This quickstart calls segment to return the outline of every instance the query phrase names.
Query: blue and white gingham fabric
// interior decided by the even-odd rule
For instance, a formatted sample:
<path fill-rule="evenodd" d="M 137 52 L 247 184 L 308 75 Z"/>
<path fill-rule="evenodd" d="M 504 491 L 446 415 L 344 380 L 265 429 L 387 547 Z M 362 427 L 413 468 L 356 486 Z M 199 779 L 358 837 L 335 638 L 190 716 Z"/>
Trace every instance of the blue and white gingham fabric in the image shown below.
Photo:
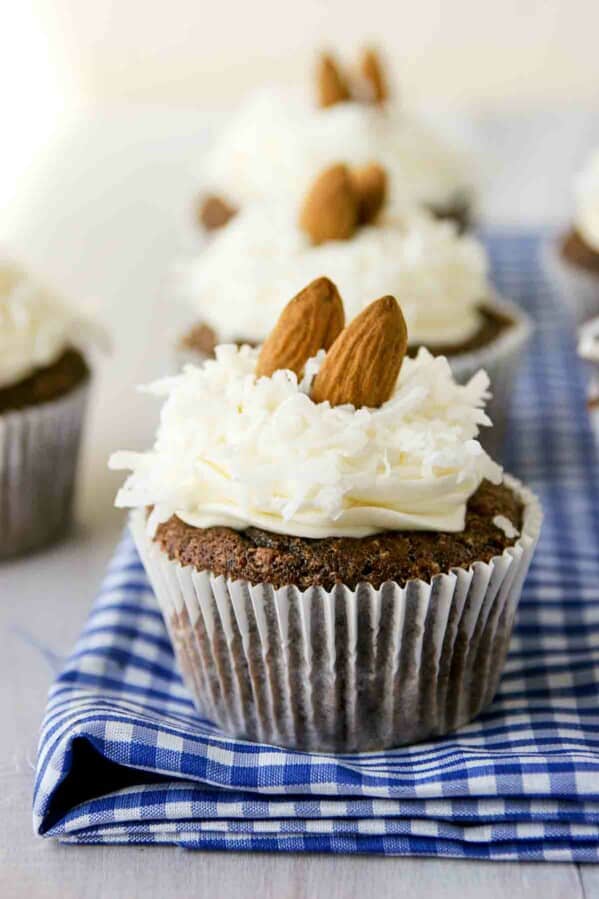
<path fill-rule="evenodd" d="M 542 538 L 524 592 L 507 666 L 495 702 L 478 720 L 444 739 L 384 753 L 339 757 L 301 753 L 227 738 L 197 716 L 177 673 L 163 623 L 129 536 L 121 542 L 79 643 L 51 692 L 41 738 L 35 786 L 34 821 L 37 833 L 76 843 L 175 843 L 189 848 L 449 856 L 470 858 L 599 861 L 599 469 L 584 408 L 583 374 L 574 355 L 574 333 L 537 267 L 538 236 L 530 234 L 496 234 L 488 238 L 498 289 L 527 308 L 538 325 L 533 350 L 524 366 L 510 429 L 507 468 L 539 491 L 547 513 Z"/>

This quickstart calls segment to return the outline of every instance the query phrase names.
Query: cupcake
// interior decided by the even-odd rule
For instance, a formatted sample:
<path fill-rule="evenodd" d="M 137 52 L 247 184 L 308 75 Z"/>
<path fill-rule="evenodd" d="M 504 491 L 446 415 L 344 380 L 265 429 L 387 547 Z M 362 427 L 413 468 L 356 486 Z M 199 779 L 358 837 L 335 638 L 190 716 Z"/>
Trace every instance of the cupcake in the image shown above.
<path fill-rule="evenodd" d="M 565 300 L 574 314 L 576 322 L 580 324 L 599 314 L 599 149 L 592 156 L 577 178 L 575 196 L 575 209 L 572 225 L 559 238 L 557 242 L 545 247 L 545 261 L 549 276 L 556 282 Z"/>
<path fill-rule="evenodd" d="M 165 621 L 183 677 L 201 713 L 232 735 L 301 749 L 336 752 L 379 750 L 449 732 L 474 717 L 493 698 L 506 653 L 520 592 L 539 533 L 541 512 L 535 496 L 490 459 L 477 440 L 478 428 L 490 424 L 484 410 L 489 378 L 480 371 L 465 385 L 457 385 L 446 359 L 421 349 L 414 358 L 408 357 L 406 325 L 397 302 L 388 295 L 365 308 L 346 328 L 340 295 L 329 279 L 321 278 L 304 289 L 286 308 L 262 347 L 219 345 L 213 359 L 156 384 L 151 390 L 165 399 L 155 446 L 146 453 L 115 453 L 110 467 L 132 470 L 116 501 L 131 510 L 131 528 Z"/>
<path fill-rule="evenodd" d="M 0 557 L 5 558 L 37 549 L 64 534 L 71 521 L 75 478 L 82 426 L 90 382 L 90 368 L 82 349 L 93 335 L 91 327 L 73 314 L 33 278 L 9 261 L 0 258 L 0 535 Z"/>
<path fill-rule="evenodd" d="M 393 177 L 389 200 L 392 211 L 396 211 L 408 204 L 423 206 L 437 216 L 451 218 L 463 229 L 470 224 L 474 207 L 475 189 L 472 174 L 474 166 L 468 154 L 454 146 L 416 115 L 389 97 L 388 82 L 378 55 L 371 50 L 363 54 L 356 73 L 345 73 L 331 56 L 323 55 L 319 58 L 315 82 L 308 96 L 291 91 L 268 89 L 260 91 L 244 104 L 205 160 L 201 175 L 202 188 L 197 215 L 205 233 L 221 227 L 246 205 L 284 195 L 296 202 L 319 171 L 343 157 L 354 166 L 362 166 L 374 159 L 379 161 Z"/>
<path fill-rule="evenodd" d="M 286 300 L 312 279 L 325 274 L 337 284 L 344 298 L 349 320 L 362 310 L 365 298 L 390 293 L 400 298 L 408 326 L 411 354 L 421 346 L 448 357 L 457 379 L 464 383 L 483 366 L 491 378 L 493 397 L 489 412 L 495 424 L 492 436 L 497 443 L 502 437 L 514 379 L 531 328 L 522 310 L 496 296 L 489 282 L 485 250 L 474 237 L 459 234 L 456 225 L 411 208 L 398 216 L 391 211 L 388 200 L 391 179 L 383 167 L 373 163 L 357 169 L 339 163 L 325 170 L 315 180 L 298 206 L 281 202 L 248 206 L 181 270 L 180 292 L 192 312 L 193 324 L 179 343 L 180 361 L 193 361 L 210 355 L 219 342 L 261 343 Z"/>

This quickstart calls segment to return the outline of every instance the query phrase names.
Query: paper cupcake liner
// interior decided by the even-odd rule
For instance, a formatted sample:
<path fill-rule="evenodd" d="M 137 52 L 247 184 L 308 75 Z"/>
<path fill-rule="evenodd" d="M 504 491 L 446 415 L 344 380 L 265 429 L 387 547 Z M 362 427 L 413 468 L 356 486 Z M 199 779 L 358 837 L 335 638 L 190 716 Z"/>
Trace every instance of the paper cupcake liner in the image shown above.
<path fill-rule="evenodd" d="M 599 316 L 584 324 L 579 331 L 578 354 L 589 370 L 589 377 L 587 385 L 587 410 L 597 446 L 599 446 Z"/>
<path fill-rule="evenodd" d="M 525 348 L 531 336 L 533 329 L 532 321 L 517 305 L 503 298 L 494 298 L 486 304 L 487 308 L 504 314 L 510 318 L 514 324 L 501 333 L 493 342 L 474 351 L 447 357 L 454 376 L 459 383 L 465 383 L 482 368 L 486 371 L 490 379 L 491 398 L 485 409 L 493 424 L 492 428 L 482 428 L 478 439 L 487 451 L 495 458 L 500 458 L 504 440 L 514 386 Z"/>
<path fill-rule="evenodd" d="M 587 271 L 564 260 L 559 251 L 559 237 L 554 235 L 551 239 L 544 242 L 541 248 L 541 263 L 546 276 L 550 282 L 554 285 L 573 316 L 576 324 L 580 325 L 599 314 L 599 275 Z"/>
<path fill-rule="evenodd" d="M 348 752 L 379 750 L 443 734 L 471 720 L 493 699 L 505 658 L 521 590 L 538 537 L 543 513 L 535 496 L 517 481 L 506 476 L 506 483 L 525 503 L 523 531 L 516 544 L 488 562 L 434 576 L 429 583 L 413 579 L 404 587 L 389 581 L 378 590 L 365 583 L 353 590 L 341 584 L 330 591 L 315 587 L 302 591 L 293 586 L 276 589 L 266 583 L 256 586 L 242 580 L 234 581 L 173 562 L 147 534 L 144 509 L 132 512 L 130 527 L 160 605 L 182 674 L 201 715 L 217 723 L 227 733 L 252 740 L 317 751 Z"/>
<path fill-rule="evenodd" d="M 0 415 L 0 558 L 5 558 L 37 549 L 62 535 L 71 523 L 75 479 L 82 427 L 89 390 L 89 381 L 56 400 Z"/>

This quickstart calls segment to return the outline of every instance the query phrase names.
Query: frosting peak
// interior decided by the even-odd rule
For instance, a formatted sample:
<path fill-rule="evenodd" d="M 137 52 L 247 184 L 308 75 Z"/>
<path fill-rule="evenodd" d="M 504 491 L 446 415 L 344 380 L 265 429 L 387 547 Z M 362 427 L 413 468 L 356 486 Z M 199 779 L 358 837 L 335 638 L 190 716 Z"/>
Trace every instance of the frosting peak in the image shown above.
<path fill-rule="evenodd" d="M 290 371 L 276 371 L 271 378 L 255 378 L 257 351 L 247 347 L 219 346 L 215 358 L 201 367 L 188 365 L 180 375 L 151 385 L 150 392 L 166 398 L 154 447 L 146 453 L 115 452 L 110 461 L 111 468 L 133 470 L 117 497 L 118 507 L 153 507 L 149 529 L 173 515 L 196 527 L 226 526 L 241 529 L 251 526 L 303 537 L 347 536 L 360 537 L 386 530 L 460 531 L 464 527 L 466 504 L 484 477 L 498 483 L 502 473 L 476 440 L 480 425 L 490 424 L 483 410 L 489 382 L 485 372 L 478 372 L 467 385 L 456 385 L 446 359 L 421 350 L 415 359 L 405 358 L 391 398 L 378 409 L 316 404 L 309 395 L 312 380 L 322 362 L 323 352 L 308 363 L 302 382 Z"/>

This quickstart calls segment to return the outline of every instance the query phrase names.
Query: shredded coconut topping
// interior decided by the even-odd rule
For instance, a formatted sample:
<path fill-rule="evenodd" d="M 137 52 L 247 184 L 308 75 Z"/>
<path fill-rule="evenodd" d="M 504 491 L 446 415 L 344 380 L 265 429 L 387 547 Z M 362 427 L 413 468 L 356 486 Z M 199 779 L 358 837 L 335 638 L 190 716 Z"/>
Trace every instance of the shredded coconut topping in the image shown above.
<path fill-rule="evenodd" d="M 314 247 L 298 227 L 296 209 L 264 205 L 245 209 L 209 243 L 199 256 L 180 271 L 183 292 L 197 318 L 213 328 L 222 342 L 241 338 L 254 342 L 262 341 L 290 298 L 317 276 L 326 275 L 335 282 L 343 299 L 348 321 L 379 296 L 391 293 L 399 299 L 413 344 L 461 344 L 480 328 L 480 304 L 492 294 L 487 278 L 487 259 L 482 245 L 472 237 L 459 236 L 453 223 L 437 221 L 426 215 L 410 215 L 403 221 L 390 220 L 360 229 L 351 240 L 330 241 Z"/>
<path fill-rule="evenodd" d="M 483 409 L 490 385 L 486 373 L 478 372 L 467 385 L 456 385 L 446 359 L 422 349 L 415 359 L 405 358 L 393 395 L 382 407 L 373 409 L 313 403 L 307 392 L 325 353 L 310 361 L 300 384 L 290 371 L 278 371 L 270 378 L 254 378 L 257 351 L 248 347 L 219 346 L 214 359 L 201 367 L 188 365 L 180 375 L 156 383 L 147 388 L 153 394 L 166 397 L 154 448 L 146 453 L 117 452 L 110 459 L 111 468 L 132 470 L 115 503 L 122 507 L 154 507 L 149 519 L 150 531 L 174 514 L 192 526 L 260 527 L 270 531 L 306 537 L 344 536 L 359 537 L 387 530 L 461 531 L 464 527 L 467 501 L 485 477 L 498 484 L 502 469 L 491 460 L 476 439 L 480 425 L 491 424 Z"/>

